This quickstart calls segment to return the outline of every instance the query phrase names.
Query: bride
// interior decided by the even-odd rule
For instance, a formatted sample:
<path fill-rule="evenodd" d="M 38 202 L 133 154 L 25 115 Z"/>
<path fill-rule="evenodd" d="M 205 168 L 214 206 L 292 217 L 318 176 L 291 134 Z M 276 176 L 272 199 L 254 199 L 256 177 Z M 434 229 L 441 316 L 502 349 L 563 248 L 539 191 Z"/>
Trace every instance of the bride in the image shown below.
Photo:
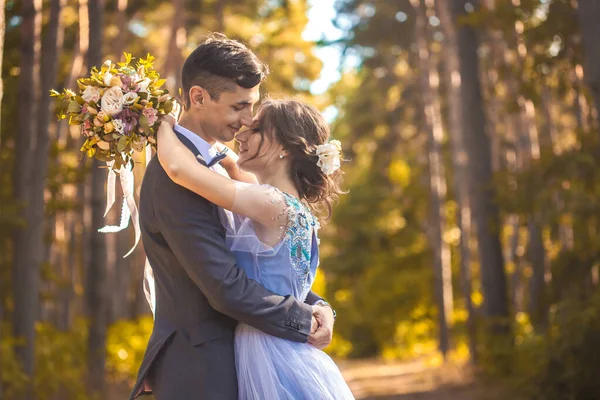
<path fill-rule="evenodd" d="M 227 231 L 227 244 L 235 255 L 238 264 L 250 278 L 256 280 L 268 289 L 282 295 L 292 295 L 303 302 L 314 281 L 319 259 L 318 235 L 319 221 L 316 215 L 319 211 L 331 216 L 332 203 L 340 192 L 338 184 L 341 173 L 339 160 L 340 144 L 336 141 L 327 142 L 329 135 L 328 126 L 318 111 L 312 107 L 293 100 L 266 100 L 260 107 L 251 127 L 237 134 L 236 139 L 239 143 L 239 156 L 229 151 L 219 166 L 210 169 L 197 162 L 192 152 L 178 140 L 170 120 L 162 123 L 158 132 L 158 158 L 165 171 L 174 182 L 196 193 L 222 208 L 221 219 Z M 307 343 L 298 343 L 269 335 L 241 322 L 236 329 L 235 352 L 240 399 L 354 399 L 339 370 L 328 355 Z M 226 170 L 228 177 L 218 172 L 221 166 Z"/>

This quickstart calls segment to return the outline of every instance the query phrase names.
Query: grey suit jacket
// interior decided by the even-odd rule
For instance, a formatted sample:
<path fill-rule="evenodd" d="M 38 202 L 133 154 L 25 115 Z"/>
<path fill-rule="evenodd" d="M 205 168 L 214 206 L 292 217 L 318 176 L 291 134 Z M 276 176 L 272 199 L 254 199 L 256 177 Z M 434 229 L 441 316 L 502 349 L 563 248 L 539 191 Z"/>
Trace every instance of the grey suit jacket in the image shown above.
<path fill-rule="evenodd" d="M 205 199 L 171 181 L 155 156 L 149 164 L 142 183 L 140 203 L 140 222 L 144 247 L 155 277 L 156 303 L 154 327 L 130 399 L 153 392 L 157 400 L 170 399 L 237 399 L 237 384 L 233 346 L 234 331 L 238 321 L 251 325 L 269 334 L 299 342 L 306 342 L 310 332 L 312 311 L 310 306 L 291 297 L 277 295 L 249 278 L 236 265 L 235 258 L 226 246 L 224 229 L 221 224 L 216 206 Z M 196 156 L 199 152 L 192 143 L 182 135 L 177 136 Z M 312 292 L 306 300 L 310 305 L 320 298 Z"/>

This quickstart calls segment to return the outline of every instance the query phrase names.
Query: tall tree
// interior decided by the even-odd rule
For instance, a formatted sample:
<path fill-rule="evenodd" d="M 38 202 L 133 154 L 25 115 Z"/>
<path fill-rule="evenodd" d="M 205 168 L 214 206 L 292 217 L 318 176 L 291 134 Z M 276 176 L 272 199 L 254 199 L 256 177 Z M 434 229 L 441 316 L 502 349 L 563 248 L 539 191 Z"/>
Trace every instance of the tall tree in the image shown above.
<path fill-rule="evenodd" d="M 25 340 L 24 344 L 17 347 L 17 354 L 27 375 L 33 376 L 34 366 L 35 323 L 37 316 L 39 293 L 39 266 L 36 262 L 31 245 L 31 233 L 32 209 L 29 204 L 31 197 L 32 161 L 35 153 L 36 139 L 36 120 L 40 94 L 39 86 L 42 16 L 42 0 L 24 0 L 21 4 L 23 17 L 21 25 L 21 54 L 18 96 L 20 105 L 28 105 L 18 107 L 16 145 L 14 183 L 14 195 L 22 208 L 24 225 L 15 232 L 15 244 L 13 278 L 13 290 L 14 302 L 13 323 L 14 335 Z M 31 398 L 32 393 L 26 395 Z"/>
<path fill-rule="evenodd" d="M 5 0 L 0 0 L 0 71 L 2 71 L 3 59 L 4 46 L 5 28 Z M 3 92 L 3 79 L 0 73 L 0 105 L 2 104 Z M 0 131 L 0 146 L 2 143 L 2 137 Z M 0 110 L 0 125 L 1 123 L 1 108 Z M 1 317 L 1 310 L 0 315 Z M 0 306 L 1 309 L 1 303 Z"/>
<path fill-rule="evenodd" d="M 105 361 L 106 357 L 105 352 L 106 334 L 108 311 L 106 293 L 106 236 L 97 231 L 104 223 L 103 217 L 105 197 L 106 169 L 102 169 L 99 161 L 93 158 L 91 176 L 91 226 L 89 234 L 90 241 L 87 246 L 90 253 L 89 263 L 86 267 L 85 290 L 87 316 L 89 320 L 88 359 L 89 387 L 92 391 L 102 395 L 104 390 Z M 88 8 L 89 16 L 89 42 L 88 65 L 100 68 L 102 61 L 104 0 L 89 0 Z"/>
<path fill-rule="evenodd" d="M 185 13 L 185 4 L 184 0 L 174 0 L 172 3 L 173 10 L 167 55 L 161 72 L 167 80 L 167 84 L 172 93 L 177 93 L 177 90 L 182 87 L 181 78 L 181 69 L 183 65 L 183 48 L 186 42 Z"/>
<path fill-rule="evenodd" d="M 215 16 L 217 23 L 217 31 L 222 32 L 226 31 L 225 30 L 225 12 L 224 14 L 226 3 L 228 2 L 225 0 L 217 0 L 215 3 Z"/>
<path fill-rule="evenodd" d="M 460 232 L 460 275 L 461 289 L 467 312 L 467 328 L 469 344 L 470 360 L 473 365 L 477 363 L 477 348 L 475 315 L 472 297 L 471 247 L 472 221 L 469 194 L 470 190 L 469 167 L 469 160 L 463 131 L 461 102 L 455 100 L 460 98 L 461 92 L 461 79 L 459 69 L 459 65 L 457 41 L 457 33 L 450 14 L 449 3 L 445 1 L 437 1 L 436 10 L 444 36 L 443 54 L 444 60 L 444 78 L 447 83 L 447 98 L 451 99 L 448 103 L 448 121 L 452 163 L 454 178 L 454 191 L 456 200 L 458 204 L 457 213 L 457 219 Z"/>
<path fill-rule="evenodd" d="M 39 111 L 37 116 L 36 137 L 36 147 L 34 151 L 34 156 L 31 162 L 33 166 L 32 173 L 30 200 L 29 204 L 31 220 L 27 222 L 27 229 L 31 229 L 31 239 L 30 244 L 34 264 L 39 266 L 46 261 L 46 244 L 44 239 L 45 227 L 45 194 L 47 173 L 49 160 L 51 99 L 47 94 L 54 85 L 57 71 L 59 49 L 59 31 L 61 23 L 61 12 L 67 0 L 51 0 L 49 18 L 44 36 L 42 48 L 41 89 L 42 95 L 39 102 Z"/>
<path fill-rule="evenodd" d="M 430 223 L 428 228 L 431 245 L 434 251 L 434 270 L 435 284 L 434 288 L 438 311 L 439 337 L 439 348 L 445 359 L 450 345 L 450 331 L 449 327 L 453 310 L 451 258 L 449 245 L 444 241 L 443 235 L 447 228 L 446 215 L 446 181 L 442 150 L 443 130 L 439 97 L 439 77 L 435 62 L 429 48 L 429 38 L 428 21 L 425 4 L 418 0 L 411 0 L 417 16 L 416 27 L 416 39 L 419 57 L 419 72 L 425 120 L 425 130 L 427 130 L 429 179 Z"/>
<path fill-rule="evenodd" d="M 600 0 L 578 0 L 578 10 L 585 63 L 584 71 L 585 75 L 585 80 L 590 88 L 597 112 L 600 110 L 600 45 L 600 29 L 598 22 L 600 19 Z"/>
<path fill-rule="evenodd" d="M 0 0 L 0 71 L 2 71 L 3 55 L 4 48 L 5 26 L 5 15 L 4 10 L 5 4 L 5 0 Z M 3 84 L 2 75 L 0 72 L 0 127 L 1 125 L 1 107 L 3 95 Z M 4 302 L 2 298 L 0 298 L 0 323 L 4 318 Z M 0 379 L 0 398 L 2 395 L 2 383 Z M 2 144 L 1 128 L 0 130 L 0 147 Z M 0 342 L 2 339 L 2 333 L 0 330 Z"/>
<path fill-rule="evenodd" d="M 473 183 L 471 194 L 474 221 L 477 227 L 477 238 L 481 270 L 481 276 L 484 299 L 484 313 L 493 332 L 505 333 L 509 326 L 509 312 L 507 300 L 507 289 L 502 250 L 499 237 L 500 226 L 497 205 L 493 200 L 491 154 L 490 138 L 487 131 L 481 89 L 478 53 L 478 37 L 473 27 L 460 22 L 459 19 L 465 15 L 470 7 L 478 7 L 478 1 L 458 0 L 451 2 L 453 21 L 457 34 L 457 38 L 461 84 L 462 122 L 469 155 L 471 178 Z"/>

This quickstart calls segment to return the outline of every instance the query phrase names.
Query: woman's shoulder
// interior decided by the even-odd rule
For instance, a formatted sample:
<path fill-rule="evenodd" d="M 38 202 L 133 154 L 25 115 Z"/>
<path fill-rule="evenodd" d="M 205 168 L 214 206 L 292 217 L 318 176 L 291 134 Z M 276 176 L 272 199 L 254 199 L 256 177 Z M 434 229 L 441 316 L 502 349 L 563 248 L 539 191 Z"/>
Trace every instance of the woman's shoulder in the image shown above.
<path fill-rule="evenodd" d="M 314 214 L 308 205 L 297 197 L 268 184 L 264 184 L 260 186 L 269 193 L 270 202 L 279 205 L 285 205 L 281 208 L 281 212 L 276 218 L 282 222 L 281 228 L 285 236 L 296 236 L 320 230 L 320 225 L 318 219 Z"/>

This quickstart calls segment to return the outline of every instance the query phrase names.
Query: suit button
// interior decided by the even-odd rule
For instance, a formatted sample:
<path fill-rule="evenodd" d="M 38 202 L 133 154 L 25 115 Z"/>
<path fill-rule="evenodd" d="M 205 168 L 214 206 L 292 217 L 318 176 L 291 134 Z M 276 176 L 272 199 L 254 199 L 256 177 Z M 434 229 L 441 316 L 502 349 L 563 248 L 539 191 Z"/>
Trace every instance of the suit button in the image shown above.
<path fill-rule="evenodd" d="M 285 325 L 289 327 L 290 325 L 291 327 L 291 325 L 290 321 L 286 320 L 285 323 Z"/>

